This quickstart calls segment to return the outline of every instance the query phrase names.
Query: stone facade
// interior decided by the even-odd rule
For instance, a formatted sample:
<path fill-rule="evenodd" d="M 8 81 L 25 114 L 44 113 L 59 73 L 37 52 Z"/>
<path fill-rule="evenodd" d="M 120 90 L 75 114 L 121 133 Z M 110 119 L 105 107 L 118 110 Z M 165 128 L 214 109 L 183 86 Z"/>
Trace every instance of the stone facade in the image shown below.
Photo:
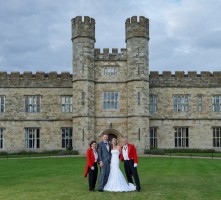
<path fill-rule="evenodd" d="M 26 72 L 22 74 L 15 72 L 8 74 L 5 72 L 0 72 L 0 96 L 5 96 L 5 111 L 0 113 L 0 129 L 3 129 L 4 144 L 0 151 L 20 151 L 27 150 L 25 147 L 25 136 L 24 129 L 32 127 L 35 128 L 40 128 L 40 149 L 35 150 L 40 151 L 51 149 L 61 149 L 61 127 L 72 127 L 72 113 L 65 113 L 61 112 L 61 96 L 67 96 L 72 95 L 73 90 L 71 81 L 72 75 L 66 72 L 59 74 L 52 72 L 48 74 L 41 72 L 34 74 L 30 72 Z M 24 96 L 41 96 L 40 109 L 40 113 L 29 113 L 25 112 L 24 103 Z"/>
<path fill-rule="evenodd" d="M 144 17 L 133 17 L 126 20 L 125 27 L 126 48 L 119 51 L 115 49 L 105 49 L 101 50 L 95 48 L 95 20 L 88 17 L 77 17 L 72 19 L 73 69 L 73 74 L 66 72 L 59 74 L 55 72 L 46 73 L 40 72 L 33 74 L 29 72 L 20 73 L 15 71 L 10 74 L 6 72 L 0 72 L 0 97 L 4 97 L 3 109 L 0 113 L 0 128 L 2 136 L 0 151 L 11 151 L 34 150 L 40 151 L 58 149 L 62 149 L 62 128 L 71 127 L 73 148 L 84 154 L 91 139 L 99 141 L 102 133 L 108 133 L 110 137 L 116 137 L 120 140 L 122 136 L 127 136 L 130 142 L 134 143 L 141 154 L 145 148 L 152 148 L 150 128 L 154 128 L 157 133 L 155 139 L 157 148 L 192 148 L 221 149 L 213 145 L 213 127 L 221 127 L 220 123 L 221 119 L 220 112 L 213 112 L 212 97 L 217 95 L 221 97 L 221 72 L 202 72 L 198 74 L 194 72 L 176 72 L 172 74 L 168 72 L 159 73 L 154 71 L 149 72 L 149 20 Z M 38 128 L 40 132 L 40 147 L 27 149 L 25 138 L 25 128 Z M 40 96 L 40 112 L 26 112 L 25 107 L 25 96 Z M 174 95 L 183 96 L 188 96 L 188 111 L 182 112 L 174 112 Z M 188 139 L 188 146 L 175 146 L 175 128 L 188 128 L 188 135 L 180 139 Z M 62 112 L 62 96 L 72 96 L 72 112 Z M 117 100 L 113 102 L 104 102 L 104 93 L 117 94 Z M 150 95 L 156 96 L 156 108 L 155 112 L 150 112 Z M 202 97 L 202 111 L 198 111 L 198 96 Z M 112 106 L 117 106 L 106 109 L 105 105 Z"/>

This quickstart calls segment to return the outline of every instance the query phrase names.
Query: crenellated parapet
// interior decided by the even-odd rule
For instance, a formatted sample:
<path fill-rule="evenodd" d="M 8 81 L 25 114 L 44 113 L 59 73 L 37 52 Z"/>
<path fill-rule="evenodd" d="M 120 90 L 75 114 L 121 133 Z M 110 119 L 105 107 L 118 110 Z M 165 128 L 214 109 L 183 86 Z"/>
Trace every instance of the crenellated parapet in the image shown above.
<path fill-rule="evenodd" d="M 82 18 L 82 16 L 77 16 L 71 20 L 72 24 L 72 40 L 79 37 L 87 37 L 93 39 L 95 42 L 95 21 L 94 19 L 87 16 L 84 17 L 84 21 Z"/>
<path fill-rule="evenodd" d="M 169 71 L 163 71 L 161 75 L 158 71 L 151 71 L 149 76 L 150 82 L 150 87 L 199 87 L 220 87 L 221 81 L 221 71 L 217 71 L 213 72 L 203 71 L 199 74 L 195 71 L 190 71 L 186 73 L 182 71 L 177 71 L 173 74 Z"/>
<path fill-rule="evenodd" d="M 132 17 L 127 19 L 125 23 L 126 33 L 125 31 L 126 37 L 126 41 L 131 38 L 136 37 L 143 37 L 148 39 L 149 41 L 149 19 L 142 16 L 139 17 L 139 21 L 136 15 Z"/>
<path fill-rule="evenodd" d="M 59 74 L 56 72 L 51 72 L 47 73 L 43 72 L 36 72 L 36 74 L 31 73 L 33 72 L 28 72 L 28 71 L 23 73 L 17 72 L 13 72 L 9 73 L 0 71 L 0 87 L 7 87 L 11 88 L 16 87 L 72 87 L 72 76 L 73 75 L 68 72 L 62 72 Z"/>
<path fill-rule="evenodd" d="M 121 49 L 119 53 L 117 48 L 113 48 L 111 51 L 107 48 L 102 49 L 104 50 L 99 49 L 95 49 L 94 54 L 95 52 L 95 60 L 108 60 L 112 61 L 113 59 L 113 61 L 118 60 L 126 60 L 127 58 L 127 50 L 125 49 Z"/>

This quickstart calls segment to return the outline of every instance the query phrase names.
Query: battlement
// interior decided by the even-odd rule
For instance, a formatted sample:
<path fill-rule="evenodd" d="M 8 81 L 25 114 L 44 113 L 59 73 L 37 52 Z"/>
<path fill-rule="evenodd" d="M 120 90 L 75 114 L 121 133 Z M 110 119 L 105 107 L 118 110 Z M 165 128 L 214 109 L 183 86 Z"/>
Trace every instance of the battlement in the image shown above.
<path fill-rule="evenodd" d="M 151 71 L 150 74 L 150 78 L 156 79 L 167 78 L 183 78 L 187 79 L 188 78 L 192 79 L 197 78 L 221 78 L 221 71 L 217 71 L 211 72 L 207 71 L 203 71 L 199 74 L 198 75 L 196 71 L 188 71 L 188 73 L 186 73 L 183 71 L 175 71 L 174 75 L 173 73 L 172 75 L 171 71 L 163 71 L 160 75 L 158 71 Z"/>
<path fill-rule="evenodd" d="M 71 20 L 72 24 L 72 40 L 79 37 L 87 37 L 93 39 L 95 42 L 95 21 L 94 19 L 87 16 L 84 17 L 84 20 L 82 20 L 82 16 L 77 16 Z"/>
<path fill-rule="evenodd" d="M 163 71 L 162 74 L 158 74 L 160 73 L 156 71 L 151 71 L 149 76 L 150 80 L 150 87 L 220 87 L 221 81 L 221 71 L 217 71 L 211 72 L 207 71 L 203 71 L 199 74 L 198 75 L 196 71 L 188 71 L 188 73 L 186 73 L 182 71 L 177 71 L 173 74 L 169 71 Z"/>
<path fill-rule="evenodd" d="M 80 23 L 81 24 L 82 23 L 90 25 L 93 25 L 91 24 L 95 25 L 95 20 L 94 19 L 87 16 L 84 16 L 84 20 L 82 20 L 82 16 L 78 16 L 72 19 L 74 25 L 75 24 L 79 24 Z"/>
<path fill-rule="evenodd" d="M 133 16 L 133 17 L 127 19 L 125 23 L 126 33 L 126 41 L 131 38 L 136 37 L 143 37 L 148 39 L 149 41 L 149 19 L 142 16 L 139 17 L 139 22 L 137 16 Z"/>
<path fill-rule="evenodd" d="M 127 50 L 125 49 L 121 49 L 119 53 L 117 48 L 113 48 L 111 51 L 107 48 L 105 48 L 104 47 L 103 52 L 102 54 L 101 49 L 95 48 L 95 60 L 126 60 L 127 58 Z"/>
<path fill-rule="evenodd" d="M 134 24 L 139 24 L 139 26 L 141 26 L 145 27 L 145 28 L 149 26 L 149 19 L 144 17 L 145 16 L 140 16 L 139 18 L 139 22 L 137 16 L 132 16 L 131 18 L 127 18 L 125 23 L 127 28 L 129 26 L 130 26 Z"/>
<path fill-rule="evenodd" d="M 51 72 L 47 73 L 43 72 L 36 72 L 36 74 L 32 74 L 32 72 L 27 71 L 22 74 L 23 73 L 17 72 L 11 72 L 11 74 L 9 74 L 6 72 L 0 71 L 0 77 L 1 81 L 3 79 L 50 79 L 52 80 L 57 79 L 61 79 L 63 80 L 68 79 L 72 79 L 72 74 L 71 74 L 68 72 L 61 72 L 61 74 L 57 74 L 57 72 Z"/>
<path fill-rule="evenodd" d="M 58 87 L 72 87 L 72 76 L 73 75 L 68 72 L 61 72 L 61 74 L 57 74 L 57 72 L 51 72 L 47 73 L 43 72 L 36 72 L 36 74 L 32 74 L 32 72 L 28 72 L 28 71 L 23 73 L 17 72 L 13 72 L 9 73 L 0 71 L 0 88 L 11 88 L 22 87 L 20 88 L 27 87 L 34 87 L 32 88 L 41 87 L 51 87 L 49 88 Z"/>

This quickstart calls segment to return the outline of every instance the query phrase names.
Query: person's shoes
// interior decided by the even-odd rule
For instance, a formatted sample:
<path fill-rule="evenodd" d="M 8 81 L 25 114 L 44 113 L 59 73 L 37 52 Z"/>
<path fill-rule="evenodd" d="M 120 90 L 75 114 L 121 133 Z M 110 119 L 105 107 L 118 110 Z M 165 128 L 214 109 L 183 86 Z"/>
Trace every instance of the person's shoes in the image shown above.
<path fill-rule="evenodd" d="M 104 190 L 102 189 L 97 190 L 100 192 L 104 192 Z"/>
<path fill-rule="evenodd" d="M 140 189 L 136 189 L 137 192 L 140 192 Z"/>

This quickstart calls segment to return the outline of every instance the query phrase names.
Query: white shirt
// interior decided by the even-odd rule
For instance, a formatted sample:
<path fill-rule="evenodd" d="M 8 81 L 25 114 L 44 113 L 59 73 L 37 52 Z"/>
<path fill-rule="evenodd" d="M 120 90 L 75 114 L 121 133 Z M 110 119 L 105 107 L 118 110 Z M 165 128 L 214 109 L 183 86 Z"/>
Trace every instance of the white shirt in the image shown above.
<path fill-rule="evenodd" d="M 105 141 L 103 142 L 108 144 L 105 144 L 108 151 L 109 151 L 109 145 L 107 141 Z"/>
<path fill-rule="evenodd" d="M 122 150 L 123 154 L 124 161 L 125 160 L 129 160 L 128 153 L 128 146 L 126 145 L 124 145 Z"/>
<path fill-rule="evenodd" d="M 97 154 L 96 150 L 92 149 L 95 157 L 95 162 L 97 162 L 98 156 L 98 152 Z"/>

